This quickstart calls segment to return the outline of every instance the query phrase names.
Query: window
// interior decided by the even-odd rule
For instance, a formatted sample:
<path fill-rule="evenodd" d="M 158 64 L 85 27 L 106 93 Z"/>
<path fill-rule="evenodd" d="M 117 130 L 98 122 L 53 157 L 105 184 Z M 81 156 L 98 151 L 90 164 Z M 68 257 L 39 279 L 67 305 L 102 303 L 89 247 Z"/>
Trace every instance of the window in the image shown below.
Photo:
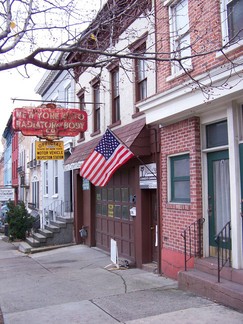
<path fill-rule="evenodd" d="M 39 182 L 37 178 L 38 177 L 34 177 L 33 181 L 32 182 L 32 202 L 37 210 L 39 207 Z"/>
<path fill-rule="evenodd" d="M 79 107 L 81 111 L 84 111 L 85 109 L 85 94 L 83 89 L 82 92 L 81 90 L 78 94 L 79 102 Z M 79 139 L 83 139 L 85 138 L 84 133 L 85 132 L 80 132 Z"/>
<path fill-rule="evenodd" d="M 120 120 L 120 102 L 119 83 L 119 69 L 117 66 L 115 69 L 111 71 L 111 75 L 112 89 L 111 88 L 112 94 L 112 123 L 114 123 Z"/>
<path fill-rule="evenodd" d="M 54 162 L 54 194 L 58 194 L 58 162 L 56 159 Z"/>
<path fill-rule="evenodd" d="M 71 108 L 72 97 L 71 88 L 71 84 L 69 84 L 65 89 L 65 96 L 66 108 Z"/>
<path fill-rule="evenodd" d="M 190 201 L 190 167 L 189 154 L 186 154 L 178 156 L 172 157 L 170 159 L 171 181 L 171 202 L 185 203 L 189 203 Z"/>
<path fill-rule="evenodd" d="M 135 64 L 135 71 L 136 95 L 136 102 L 137 102 L 146 98 L 147 96 L 147 64 L 145 59 L 136 59 Z M 143 43 L 141 46 L 136 49 L 135 53 L 139 55 L 140 56 L 145 56 L 146 47 L 146 43 Z"/>
<path fill-rule="evenodd" d="M 212 124 L 206 126 L 206 134 L 207 148 L 210 148 L 219 146 L 228 145 L 228 135 L 227 126 L 227 122 L 226 120 L 224 121 Z"/>
<path fill-rule="evenodd" d="M 228 29 L 229 41 L 231 42 L 238 41 L 238 40 L 243 38 L 243 21 L 242 17 L 243 13 L 243 1 L 241 0 L 231 0 L 227 5 L 227 15 Z"/>
<path fill-rule="evenodd" d="M 243 12 L 243 0 L 223 0 L 221 3 L 221 10 L 222 28 L 223 40 L 224 44 L 228 43 L 228 42 L 232 43 L 236 43 L 237 42 L 243 38 L 243 22 L 242 18 Z"/>
<path fill-rule="evenodd" d="M 45 162 L 44 165 L 44 194 L 47 195 L 48 195 L 48 162 Z"/>
<path fill-rule="evenodd" d="M 172 59 L 177 59 L 182 61 L 174 61 L 172 67 L 172 74 L 180 73 L 184 69 L 191 69 L 191 58 L 183 59 L 185 57 L 191 56 L 190 40 L 189 27 L 188 4 L 188 0 L 182 0 L 173 5 L 170 8 L 170 33 L 171 45 Z"/>
<path fill-rule="evenodd" d="M 99 81 L 94 84 L 93 85 L 93 99 L 94 103 L 93 110 L 93 120 L 94 132 L 96 132 L 100 130 L 100 83 Z"/>

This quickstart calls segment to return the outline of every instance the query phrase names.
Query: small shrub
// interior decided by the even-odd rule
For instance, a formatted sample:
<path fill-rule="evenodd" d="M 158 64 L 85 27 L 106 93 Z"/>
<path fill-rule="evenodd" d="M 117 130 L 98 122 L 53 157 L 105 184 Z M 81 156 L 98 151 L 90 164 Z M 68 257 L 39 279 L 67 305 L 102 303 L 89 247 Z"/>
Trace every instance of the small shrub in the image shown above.
<path fill-rule="evenodd" d="M 28 212 L 23 202 L 19 202 L 16 206 L 13 201 L 9 201 L 7 205 L 9 209 L 7 212 L 7 219 L 8 227 L 9 239 L 12 240 L 18 239 L 25 240 L 26 238 L 26 233 L 30 232 L 34 222 L 34 217 L 31 216 Z"/>

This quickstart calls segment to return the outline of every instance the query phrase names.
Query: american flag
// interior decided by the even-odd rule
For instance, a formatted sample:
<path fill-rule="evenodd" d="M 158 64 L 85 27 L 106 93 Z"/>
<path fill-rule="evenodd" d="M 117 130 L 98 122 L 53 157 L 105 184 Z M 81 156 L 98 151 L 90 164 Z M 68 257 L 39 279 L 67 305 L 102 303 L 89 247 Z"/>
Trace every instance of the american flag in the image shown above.
<path fill-rule="evenodd" d="M 109 129 L 107 129 L 104 135 L 94 150 L 81 166 L 80 171 L 80 176 L 87 179 L 91 182 L 96 186 L 105 186 L 108 182 L 113 174 L 119 167 L 125 163 L 135 155 L 124 145 L 120 143 Z"/>

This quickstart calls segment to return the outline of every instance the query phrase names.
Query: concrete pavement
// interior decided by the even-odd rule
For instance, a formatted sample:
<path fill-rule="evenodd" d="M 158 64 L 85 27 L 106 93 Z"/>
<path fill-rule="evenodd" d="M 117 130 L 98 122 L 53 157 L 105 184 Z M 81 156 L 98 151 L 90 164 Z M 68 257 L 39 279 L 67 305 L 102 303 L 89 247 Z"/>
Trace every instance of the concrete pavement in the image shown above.
<path fill-rule="evenodd" d="M 109 256 L 99 250 L 81 245 L 77 245 L 34 254 L 28 256 L 18 251 L 15 245 L 6 242 L 0 239 L 0 305 L 3 314 L 4 324 L 77 324 L 81 323 L 102 324 L 124 323 L 128 324 L 187 323 L 226 323 L 237 324 L 243 323 L 243 314 L 189 293 L 178 290 L 177 282 L 139 269 L 134 269 L 119 270 L 114 267 L 107 267 L 111 262 Z"/>

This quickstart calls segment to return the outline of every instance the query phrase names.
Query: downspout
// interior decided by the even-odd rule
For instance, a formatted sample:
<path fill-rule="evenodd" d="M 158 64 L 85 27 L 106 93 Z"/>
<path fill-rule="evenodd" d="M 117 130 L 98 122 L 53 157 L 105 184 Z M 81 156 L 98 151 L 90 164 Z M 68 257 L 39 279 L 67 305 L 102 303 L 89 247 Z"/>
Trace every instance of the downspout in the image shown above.
<path fill-rule="evenodd" d="M 157 262 L 158 266 L 158 275 L 162 276 L 161 267 L 161 255 L 162 257 L 161 250 L 161 227 L 160 208 L 160 181 L 161 177 L 160 166 L 160 140 L 158 142 L 158 128 L 154 128 L 150 127 L 151 128 L 149 129 L 154 131 L 155 143 L 155 158 L 157 177 L 157 216 L 158 236 L 158 258 Z M 160 139 L 160 135 L 159 138 Z"/>

